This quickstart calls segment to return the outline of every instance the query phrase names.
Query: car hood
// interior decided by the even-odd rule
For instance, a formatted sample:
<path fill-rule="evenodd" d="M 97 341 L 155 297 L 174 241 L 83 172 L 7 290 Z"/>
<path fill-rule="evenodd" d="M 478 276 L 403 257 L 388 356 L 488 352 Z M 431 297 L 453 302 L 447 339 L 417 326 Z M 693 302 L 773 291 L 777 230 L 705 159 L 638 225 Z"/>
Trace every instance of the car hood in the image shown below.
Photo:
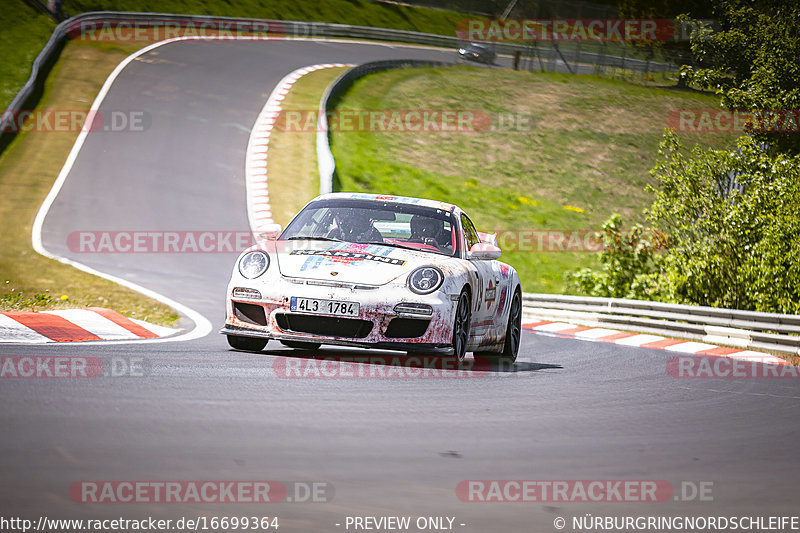
<path fill-rule="evenodd" d="M 277 255 L 277 260 L 280 272 L 283 276 L 299 278 L 369 285 L 383 285 L 409 272 L 418 266 L 436 264 L 447 257 L 436 254 L 379 245 L 369 245 L 333 242 L 292 241 L 281 248 Z"/>

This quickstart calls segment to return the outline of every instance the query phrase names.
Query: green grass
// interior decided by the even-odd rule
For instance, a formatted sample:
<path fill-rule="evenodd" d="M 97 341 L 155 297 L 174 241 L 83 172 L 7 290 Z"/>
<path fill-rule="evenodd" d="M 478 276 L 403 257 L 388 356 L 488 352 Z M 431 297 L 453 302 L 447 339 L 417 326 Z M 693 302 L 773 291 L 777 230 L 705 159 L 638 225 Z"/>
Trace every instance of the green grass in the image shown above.
<path fill-rule="evenodd" d="M 281 131 L 280 127 L 271 131 L 268 164 L 268 181 L 273 217 L 275 221 L 285 227 L 291 219 L 306 203 L 319 194 L 320 182 L 316 152 L 316 131 Z M 350 67 L 336 67 L 318 70 L 305 75 L 294 84 L 281 105 L 283 111 L 303 111 L 305 116 L 310 113 L 314 118 L 318 109 L 321 96 L 327 86 Z"/>
<path fill-rule="evenodd" d="M 30 6 L 22 0 L 4 0 L 3 5 L 0 9 L 0 64 L 0 109 L 5 109 L 29 77 L 33 61 L 49 38 L 56 24 L 51 18 Z"/>
<path fill-rule="evenodd" d="M 390 28 L 454 35 L 456 23 L 465 16 L 451 11 L 373 2 L 365 0 L 256 0 L 217 1 L 197 0 L 65 0 L 63 11 L 71 15 L 81 12 L 102 10 L 173 13 L 309 21 L 315 21 Z"/>
<path fill-rule="evenodd" d="M 525 131 L 484 131 L 469 133 L 424 132 L 420 133 L 335 132 L 331 140 L 339 178 L 336 190 L 369 191 L 425 197 L 456 203 L 469 213 L 481 231 L 522 232 L 522 239 L 533 237 L 533 243 L 517 240 L 503 232 L 505 244 L 526 249 L 504 253 L 504 259 L 519 270 L 526 292 L 566 292 L 564 272 L 580 267 L 597 265 L 596 253 L 540 250 L 535 232 L 547 230 L 596 231 L 614 211 L 633 221 L 642 221 L 642 211 L 652 200 L 645 190 L 669 112 L 676 109 L 702 109 L 718 107 L 718 98 L 698 93 L 585 76 L 533 73 L 459 67 L 392 70 L 359 79 L 337 104 L 338 109 L 359 110 L 424 109 L 483 110 L 496 118 L 501 113 L 529 114 L 533 125 Z M 732 135 L 687 135 L 687 141 L 720 146 L 732 144 Z"/>
<path fill-rule="evenodd" d="M 51 132 L 24 132 L 18 135 L 0 156 L 0 214 L 0 288 L 0 310 L 37 310 L 94 306 L 111 307 L 127 316 L 165 325 L 173 324 L 179 317 L 171 308 L 109 281 L 88 274 L 35 253 L 31 246 L 31 229 L 35 214 L 52 185 L 79 133 L 74 131 L 55 131 Z M 39 108 L 87 111 L 105 79 L 119 62 L 139 46 L 102 43 L 69 43 L 48 79 Z"/>
<path fill-rule="evenodd" d="M 196 0 L 65 0 L 62 12 L 70 16 L 89 11 L 120 11 L 153 12 L 324 22 L 391 28 L 454 36 L 456 23 L 466 16 L 452 11 L 372 2 L 365 0 L 257 0 L 218 1 Z M 0 107 L 4 110 L 28 78 L 33 61 L 49 38 L 56 24 L 51 18 L 30 6 L 23 0 L 3 0 L 0 11 Z"/>
<path fill-rule="evenodd" d="M 41 134 L 19 134 L 0 156 L 0 199 L 0 224 L 5 230 L 0 236 L 0 309 L 10 310 L 79 307 L 91 305 L 110 306 L 127 315 L 164 324 L 172 324 L 178 317 L 171 309 L 131 291 L 38 255 L 29 247 L 32 221 L 77 136 L 75 132 Z M 311 0 L 242 0 L 235 2 L 209 2 L 202 0 L 147 1 L 129 0 L 68 1 L 63 8 L 67 15 L 100 10 L 169 12 L 173 13 L 331 22 L 412 30 L 451 35 L 461 15 L 449 11 L 376 3 L 365 1 L 332 0 L 321 3 Z M 119 61 L 148 42 L 126 43 L 81 43 L 69 43 L 47 79 L 45 92 L 36 108 L 87 109 L 106 77 Z M 52 19 L 32 8 L 22 0 L 4 0 L 0 13 L 0 104 L 4 110 L 29 77 L 31 65 L 56 26 Z M 301 192 L 277 185 L 273 192 L 282 208 L 295 210 L 311 195 L 316 194 L 307 180 Z M 312 77 L 311 92 L 300 97 L 314 102 L 313 109 L 329 74 Z M 291 180 L 295 187 L 302 181 Z"/>

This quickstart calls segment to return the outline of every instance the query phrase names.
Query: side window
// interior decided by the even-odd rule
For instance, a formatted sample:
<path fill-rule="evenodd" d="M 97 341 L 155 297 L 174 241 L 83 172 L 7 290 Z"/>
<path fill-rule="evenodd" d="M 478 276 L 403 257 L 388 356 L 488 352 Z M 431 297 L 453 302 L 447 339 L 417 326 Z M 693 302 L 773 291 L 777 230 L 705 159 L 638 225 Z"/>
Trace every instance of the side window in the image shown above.
<path fill-rule="evenodd" d="M 473 245 L 477 244 L 479 240 L 477 233 L 470 219 L 463 213 L 461 216 L 461 222 L 463 229 L 466 242 L 466 250 L 464 251 L 469 251 Z"/>

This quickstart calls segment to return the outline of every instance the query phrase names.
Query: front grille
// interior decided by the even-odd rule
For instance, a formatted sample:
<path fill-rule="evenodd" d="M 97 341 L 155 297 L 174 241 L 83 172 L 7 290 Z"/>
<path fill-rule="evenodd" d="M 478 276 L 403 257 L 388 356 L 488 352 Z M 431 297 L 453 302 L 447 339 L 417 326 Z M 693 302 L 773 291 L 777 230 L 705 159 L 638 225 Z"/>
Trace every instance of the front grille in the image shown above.
<path fill-rule="evenodd" d="M 371 332 L 373 325 L 371 321 L 351 318 L 304 315 L 299 314 L 281 313 L 276 315 L 276 320 L 279 327 L 285 331 L 304 333 L 323 336 L 357 338 L 364 338 Z"/>
<path fill-rule="evenodd" d="M 243 322 L 263 326 L 267 326 L 267 320 L 263 306 L 254 304 L 237 302 L 233 302 L 235 317 Z"/>
<path fill-rule="evenodd" d="M 389 324 L 384 335 L 388 338 L 416 338 L 424 335 L 430 322 L 429 319 L 394 318 Z"/>

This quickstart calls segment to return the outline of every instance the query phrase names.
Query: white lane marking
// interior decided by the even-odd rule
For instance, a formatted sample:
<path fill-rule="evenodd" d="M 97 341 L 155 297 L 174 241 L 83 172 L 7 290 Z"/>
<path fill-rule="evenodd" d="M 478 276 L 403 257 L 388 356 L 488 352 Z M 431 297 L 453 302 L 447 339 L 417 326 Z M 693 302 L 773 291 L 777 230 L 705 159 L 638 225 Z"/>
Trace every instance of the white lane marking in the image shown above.
<path fill-rule="evenodd" d="M 94 269 L 76 261 L 50 253 L 42 244 L 42 231 L 45 218 L 62 187 L 85 141 L 88 131 L 84 129 L 79 135 L 51 189 L 37 212 L 32 229 L 32 245 L 35 251 L 41 255 L 71 266 L 77 269 L 121 285 L 171 307 L 194 322 L 195 327 L 187 333 L 175 336 L 127 341 L 108 341 L 117 344 L 148 342 L 162 342 L 185 341 L 203 337 L 209 334 L 213 328 L 211 322 L 198 312 L 168 297 L 130 281 Z M 276 40 L 269 37 L 253 37 L 249 39 L 238 39 L 234 37 L 214 36 L 184 36 L 164 40 L 147 46 L 125 58 L 108 77 L 89 110 L 97 112 L 111 86 L 118 76 L 130 62 L 154 49 L 167 44 L 188 40 L 204 40 L 208 41 L 223 40 Z M 387 46 L 393 48 L 423 48 L 439 51 L 446 49 L 411 45 L 407 46 L 377 42 L 341 39 L 301 38 L 285 39 L 285 40 L 358 44 L 374 46 Z"/>
<path fill-rule="evenodd" d="M 266 225 L 274 223 L 268 195 L 268 172 L 267 167 L 269 139 L 276 119 L 279 115 L 281 110 L 281 102 L 295 82 L 308 73 L 327 68 L 354 66 L 347 64 L 337 63 L 333 64 L 320 64 L 303 67 L 295 70 L 283 77 L 274 88 L 256 119 L 253 125 L 246 152 L 245 163 L 245 178 L 248 218 L 251 230 L 256 234 L 263 229 Z"/>
<path fill-rule="evenodd" d="M 113 340 L 130 339 L 139 339 L 140 337 L 103 316 L 90 310 L 84 309 L 71 309 L 67 310 L 60 310 L 46 311 L 43 313 L 59 316 L 89 332 L 103 339 Z"/>
<path fill-rule="evenodd" d="M 756 362 L 767 364 L 785 364 L 789 363 L 785 360 L 769 354 L 747 350 L 733 353 L 728 355 L 729 357 L 745 361 Z"/>
<path fill-rule="evenodd" d="M 669 339 L 663 336 L 647 334 L 637 334 L 610 341 L 603 341 L 604 337 L 621 333 L 623 331 L 604 328 L 593 328 L 566 335 L 576 339 L 594 342 L 607 342 L 634 347 L 641 347 L 647 344 L 664 340 L 677 340 L 676 344 L 654 349 L 659 349 L 674 352 L 696 354 L 701 351 L 719 348 L 720 345 L 676 339 Z M 766 353 L 749 350 L 741 350 L 729 353 L 716 355 L 708 355 L 704 357 L 723 357 L 746 361 L 780 365 L 791 365 L 788 361 Z M 577 327 L 572 324 L 561 322 L 554 322 L 533 327 L 523 325 L 523 328 L 540 335 L 551 337 L 560 337 L 559 332 Z"/>
<path fill-rule="evenodd" d="M 64 184 L 75 162 L 88 134 L 88 129 L 82 129 L 50 191 L 37 212 L 32 229 L 32 246 L 37 253 L 73 267 L 85 272 L 108 280 L 133 290 L 171 307 L 194 322 L 195 327 L 187 333 L 171 337 L 161 337 L 154 339 L 140 339 L 123 342 L 166 342 L 190 340 L 206 336 L 212 331 L 212 323 L 198 312 L 166 296 L 122 278 L 105 273 L 73 260 L 50 253 L 44 246 L 42 240 L 42 232 L 44 221 L 52 205 Z M 117 77 L 128 64 L 140 56 L 158 47 L 173 41 L 168 40 L 150 45 L 130 55 L 121 62 L 108 77 L 91 106 L 90 111 L 97 112 L 104 99 Z"/>
<path fill-rule="evenodd" d="M 575 337 L 583 339 L 596 339 L 612 335 L 618 332 L 617 331 L 608 329 L 600 328 L 593 328 L 591 329 L 582 331 L 575 333 Z"/>
<path fill-rule="evenodd" d="M 19 322 L 3 314 L 0 314 L 0 343 L 40 343 L 51 342 L 51 340 Z"/>
<path fill-rule="evenodd" d="M 669 346 L 663 348 L 668 351 L 672 351 L 688 353 L 696 353 L 700 351 L 712 349 L 719 346 L 703 343 L 690 341 L 688 342 L 683 342 Z"/>
<path fill-rule="evenodd" d="M 130 320 L 139 325 L 145 329 L 161 337 L 173 334 L 177 331 L 175 328 L 171 328 L 150 323 L 143 320 L 135 319 L 130 317 Z"/>
<path fill-rule="evenodd" d="M 571 324 L 558 322 L 554 322 L 554 323 L 537 326 L 533 328 L 535 331 L 554 332 L 558 332 L 563 330 L 572 329 L 577 327 Z"/>
<path fill-rule="evenodd" d="M 613 343 L 621 345 L 634 346 L 639 346 L 653 342 L 661 341 L 665 339 L 665 337 L 656 335 L 638 334 L 633 336 L 614 340 Z"/>

